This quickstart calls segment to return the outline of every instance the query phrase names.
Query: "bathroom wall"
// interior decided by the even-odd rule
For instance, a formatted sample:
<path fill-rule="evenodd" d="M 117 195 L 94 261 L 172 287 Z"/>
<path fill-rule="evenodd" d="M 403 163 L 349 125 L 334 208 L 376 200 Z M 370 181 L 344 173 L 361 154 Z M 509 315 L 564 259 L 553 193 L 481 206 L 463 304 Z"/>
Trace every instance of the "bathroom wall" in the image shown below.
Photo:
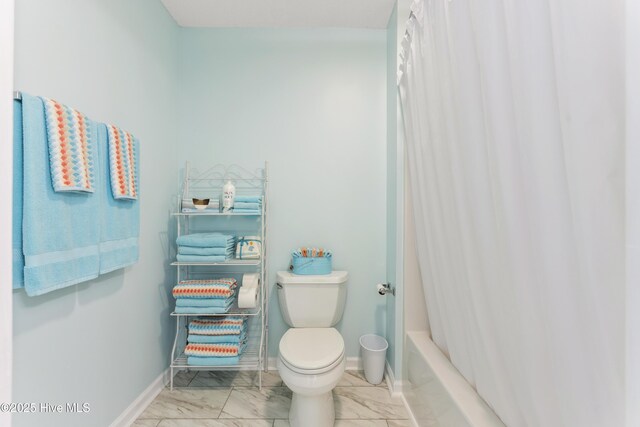
<path fill-rule="evenodd" d="M 0 385 L 0 402 L 12 402 L 12 360 L 13 354 L 12 323 L 13 317 L 12 312 L 11 289 L 6 284 L 12 283 L 12 254 L 11 241 L 8 237 L 0 241 L 0 283 L 5 284 L 0 290 Z M 4 142 L 12 140 L 13 127 L 11 126 L 13 114 L 12 98 L 13 84 L 13 51 L 14 19 L 14 1 L 9 1 L 0 2 L 0 141 Z M 0 148 L 0 187 L 5 200 L 11 200 L 13 173 L 12 143 L 1 143 Z M 0 207 L 0 230 L 4 230 L 3 235 L 8 236 L 12 227 L 12 204 L 6 201 Z M 0 412 L 0 425 L 11 425 L 11 414 L 6 412 Z"/>
<path fill-rule="evenodd" d="M 269 160 L 270 179 L 269 284 L 271 289 L 270 320 L 270 356 L 276 356 L 278 342 L 287 327 L 282 320 L 273 286 L 276 271 L 288 268 L 291 250 L 302 245 L 319 245 L 334 250 L 334 269 L 349 270 L 348 299 L 344 318 L 338 327 L 345 338 L 347 356 L 359 356 L 358 336 L 367 333 L 386 333 L 385 300 L 377 295 L 375 284 L 385 280 L 386 248 L 386 30 L 181 29 L 180 37 L 180 132 L 178 157 L 181 167 L 186 159 L 200 169 L 216 163 L 236 163 L 251 168 L 259 168 L 264 160 Z"/>
<path fill-rule="evenodd" d="M 397 55 L 396 39 L 397 25 L 397 10 L 395 6 L 388 22 L 386 34 L 387 42 L 387 122 L 387 232 L 387 251 L 386 262 L 387 268 L 386 281 L 396 288 L 396 296 L 389 295 L 385 296 L 387 313 L 387 332 L 386 336 L 389 346 L 387 353 L 387 359 L 392 370 L 396 371 L 397 336 L 396 328 L 403 323 L 398 321 L 396 309 L 397 302 L 402 290 L 401 277 L 397 274 L 402 272 L 396 266 L 398 260 L 402 255 L 398 253 L 397 240 L 400 236 L 398 232 L 398 204 L 402 199 L 402 194 L 398 194 L 397 187 L 398 182 L 397 153 L 397 111 L 398 105 L 396 99 L 397 87 L 396 83 Z"/>
<path fill-rule="evenodd" d="M 132 132 L 141 140 L 141 204 L 140 261 L 134 266 L 103 276 L 98 279 L 39 297 L 29 298 L 21 291 L 14 291 L 14 401 L 62 404 L 67 402 L 90 403 L 89 414 L 27 414 L 14 416 L 14 426 L 107 426 L 168 366 L 173 323 L 168 316 L 168 292 L 173 274 L 166 256 L 169 201 L 177 186 L 175 154 L 176 137 L 177 27 L 157 0 L 48 0 L 21 0 L 16 3 L 16 43 L 15 88 L 32 94 L 52 97 L 77 108 L 96 120 L 115 123 Z"/>
<path fill-rule="evenodd" d="M 387 257 L 387 280 L 396 287 L 396 297 L 387 299 L 388 322 L 387 329 L 389 348 L 387 359 L 394 374 L 395 386 L 400 386 L 406 377 L 403 373 L 405 362 L 404 353 L 405 333 L 407 329 L 407 305 L 416 300 L 412 286 L 416 286 L 412 268 L 407 269 L 407 259 L 415 259 L 415 247 L 411 245 L 413 237 L 408 215 L 410 207 L 407 186 L 408 177 L 406 167 L 402 115 L 397 93 L 397 73 L 407 21 L 410 13 L 410 0 L 397 0 L 387 27 L 387 109 L 387 185 L 388 201 L 387 238 L 388 242 Z"/>
<path fill-rule="evenodd" d="M 400 289 L 395 302 L 396 318 L 395 338 L 396 344 L 394 371 L 396 379 L 406 384 L 408 379 L 407 367 L 407 332 L 414 331 L 426 332 L 430 334 L 430 327 L 427 315 L 426 306 L 417 255 L 413 206 L 406 155 L 402 118 L 401 106 L 397 102 L 396 141 L 396 184 L 399 209 L 397 214 L 398 232 L 398 263 L 396 276 L 401 278 Z M 396 5 L 395 37 L 397 53 L 401 54 L 406 27 L 411 11 L 411 0 L 397 0 Z M 399 56 L 396 61 L 395 72 L 400 62 Z"/>

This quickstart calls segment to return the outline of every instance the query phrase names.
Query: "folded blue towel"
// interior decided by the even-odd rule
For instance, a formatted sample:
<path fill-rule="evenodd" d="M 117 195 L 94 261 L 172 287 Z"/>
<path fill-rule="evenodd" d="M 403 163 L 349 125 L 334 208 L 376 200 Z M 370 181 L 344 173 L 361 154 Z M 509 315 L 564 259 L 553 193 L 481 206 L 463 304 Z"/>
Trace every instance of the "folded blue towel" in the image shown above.
<path fill-rule="evenodd" d="M 207 247 L 227 247 L 231 244 L 235 244 L 235 237 L 231 235 L 227 235 L 220 233 L 194 233 L 196 234 L 191 234 L 179 236 L 176 240 L 178 246 Z"/>
<path fill-rule="evenodd" d="M 13 289 L 24 287 L 24 258 L 22 245 L 23 185 L 23 162 L 22 143 L 23 139 L 22 122 L 22 105 L 20 101 L 14 100 L 14 123 L 13 130 L 14 134 L 13 149 L 13 207 L 12 214 L 13 218 L 12 237 L 12 253 Z"/>
<path fill-rule="evenodd" d="M 234 246 L 232 245 L 227 247 L 215 247 L 211 248 L 207 247 L 178 246 L 178 254 L 187 255 L 198 255 L 202 256 L 219 255 L 232 255 Z"/>
<path fill-rule="evenodd" d="M 243 214 L 253 214 L 258 215 L 262 214 L 262 211 L 258 209 L 234 209 L 233 211 L 234 213 Z"/>
<path fill-rule="evenodd" d="M 235 299 L 235 295 L 227 299 L 215 298 L 176 298 L 176 306 L 195 307 L 228 307 L 234 303 Z"/>
<path fill-rule="evenodd" d="M 260 210 L 261 208 L 261 203 L 245 202 L 236 202 L 238 201 L 234 202 L 234 210 L 239 209 L 251 209 Z"/>
<path fill-rule="evenodd" d="M 175 308 L 175 313 L 184 314 L 222 314 L 227 313 L 231 305 L 224 307 L 199 307 L 177 306 Z"/>
<path fill-rule="evenodd" d="M 239 364 L 240 356 L 228 357 L 206 357 L 190 356 L 187 358 L 187 362 L 189 365 L 204 366 L 231 366 Z"/>
<path fill-rule="evenodd" d="M 246 340 L 246 329 L 239 335 L 201 335 L 189 334 L 187 340 L 190 343 L 239 343 Z"/>
<path fill-rule="evenodd" d="M 234 199 L 234 204 L 235 202 L 252 203 L 261 203 L 262 201 L 262 196 L 258 195 L 252 196 L 248 196 L 236 195 Z"/>
<path fill-rule="evenodd" d="M 177 254 L 177 262 L 184 262 L 195 263 L 199 262 L 206 263 L 215 263 L 227 261 L 228 257 L 224 255 L 213 255 L 207 256 L 193 255 L 189 255 Z"/>
<path fill-rule="evenodd" d="M 23 131 L 23 250 L 25 258 L 24 279 L 25 290 L 29 296 L 39 295 L 98 277 L 100 264 L 99 257 L 100 223 L 95 219 L 99 217 L 99 196 L 94 193 L 54 192 L 50 173 L 47 134 L 45 122 L 44 106 L 41 99 L 22 93 Z M 98 152 L 94 143 L 88 148 L 93 150 L 93 158 L 97 158 Z M 96 123 L 91 121 L 92 132 L 96 132 Z M 96 173 L 105 173 L 99 164 Z"/>
<path fill-rule="evenodd" d="M 98 182 L 98 191 L 100 198 L 100 220 L 101 228 L 100 251 L 100 274 L 102 274 L 132 265 L 138 261 L 139 251 L 138 243 L 140 224 L 140 203 L 138 199 L 114 199 L 111 182 L 108 173 L 99 173 Z M 96 141 L 98 145 L 99 155 L 99 161 L 102 171 L 109 171 L 109 160 L 107 127 L 103 124 L 98 124 Z M 139 171 L 139 144 L 136 139 L 134 143 L 135 159 L 136 164 L 135 169 Z"/>

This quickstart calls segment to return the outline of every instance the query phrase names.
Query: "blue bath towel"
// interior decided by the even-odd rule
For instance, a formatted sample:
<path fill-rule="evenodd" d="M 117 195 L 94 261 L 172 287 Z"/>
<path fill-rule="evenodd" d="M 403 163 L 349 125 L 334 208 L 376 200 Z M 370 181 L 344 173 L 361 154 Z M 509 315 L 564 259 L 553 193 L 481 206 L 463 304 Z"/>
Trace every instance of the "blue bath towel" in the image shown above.
<path fill-rule="evenodd" d="M 134 264 L 138 261 L 139 253 L 138 244 L 140 224 L 140 199 L 114 199 L 110 178 L 105 171 L 109 171 L 109 161 L 107 128 L 105 124 L 99 123 L 97 131 L 97 141 L 99 153 L 99 162 L 103 172 L 99 174 L 97 186 L 100 199 L 100 221 L 101 227 L 100 250 L 100 275 Z M 139 172 L 139 142 L 134 139 L 134 148 L 136 165 L 135 169 Z"/>
<path fill-rule="evenodd" d="M 174 312 L 181 314 L 222 314 L 227 313 L 231 305 L 224 307 L 194 307 L 176 306 Z"/>
<path fill-rule="evenodd" d="M 205 263 L 217 263 L 226 261 L 229 258 L 225 255 L 213 255 L 207 256 L 191 255 L 187 255 L 177 254 L 177 262 L 196 263 L 200 262 Z"/>
<path fill-rule="evenodd" d="M 193 307 L 228 307 L 234 303 L 235 299 L 235 295 L 227 299 L 217 298 L 176 298 L 176 306 Z"/>
<path fill-rule="evenodd" d="M 14 100 L 14 123 L 13 130 L 14 134 L 13 149 L 13 207 L 12 214 L 13 218 L 12 237 L 12 245 L 13 289 L 24 287 L 24 258 L 22 244 L 22 240 L 23 188 L 23 162 L 22 143 L 23 139 L 22 122 L 22 103 L 18 100 Z"/>
<path fill-rule="evenodd" d="M 246 329 L 239 335 L 219 335 L 215 336 L 207 335 L 199 335 L 189 334 L 187 340 L 188 342 L 193 343 L 239 343 L 246 340 Z"/>
<path fill-rule="evenodd" d="M 250 209 L 259 210 L 261 209 L 261 205 L 260 203 L 242 202 L 236 202 L 238 201 L 234 202 L 234 211 L 238 209 Z"/>
<path fill-rule="evenodd" d="M 39 295 L 95 278 L 99 275 L 99 246 L 100 236 L 99 211 L 99 196 L 94 193 L 54 193 L 49 164 L 48 144 L 43 101 L 24 92 L 22 96 L 23 129 L 23 252 L 25 257 L 24 280 L 25 290 L 29 296 Z M 90 144 L 94 159 L 98 156 L 96 144 Z M 96 123 L 91 121 L 92 131 L 96 131 Z M 98 164 L 96 173 L 104 173 Z"/>
<path fill-rule="evenodd" d="M 194 233 L 196 234 L 191 234 L 179 236 L 176 240 L 178 246 L 207 247 L 227 247 L 231 244 L 235 244 L 235 238 L 231 235 L 227 235 L 220 233 Z"/>
<path fill-rule="evenodd" d="M 236 195 L 234 199 L 234 204 L 235 202 L 252 203 L 261 203 L 262 201 L 262 196 L 257 195 L 253 196 L 248 196 Z"/>
<path fill-rule="evenodd" d="M 262 211 L 258 209 L 236 209 L 234 208 L 233 212 L 239 214 L 246 214 L 261 215 L 262 213 Z"/>
<path fill-rule="evenodd" d="M 187 362 L 189 365 L 204 366 L 227 366 L 238 365 L 240 358 L 239 356 L 231 357 L 206 357 L 190 356 L 187 358 Z"/>
<path fill-rule="evenodd" d="M 202 256 L 219 255 L 230 255 L 233 253 L 234 245 L 231 245 L 227 247 L 217 247 L 209 248 L 186 246 L 178 246 L 178 254 L 187 255 L 198 255 Z"/>

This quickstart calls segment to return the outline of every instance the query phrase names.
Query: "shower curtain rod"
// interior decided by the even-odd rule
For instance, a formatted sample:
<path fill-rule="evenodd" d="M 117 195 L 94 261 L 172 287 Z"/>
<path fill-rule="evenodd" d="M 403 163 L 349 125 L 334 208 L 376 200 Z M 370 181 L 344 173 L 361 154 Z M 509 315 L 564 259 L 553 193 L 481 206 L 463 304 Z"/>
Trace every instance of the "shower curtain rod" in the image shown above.
<path fill-rule="evenodd" d="M 22 99 L 22 95 L 20 91 L 14 91 L 13 96 L 14 100 L 20 100 Z"/>

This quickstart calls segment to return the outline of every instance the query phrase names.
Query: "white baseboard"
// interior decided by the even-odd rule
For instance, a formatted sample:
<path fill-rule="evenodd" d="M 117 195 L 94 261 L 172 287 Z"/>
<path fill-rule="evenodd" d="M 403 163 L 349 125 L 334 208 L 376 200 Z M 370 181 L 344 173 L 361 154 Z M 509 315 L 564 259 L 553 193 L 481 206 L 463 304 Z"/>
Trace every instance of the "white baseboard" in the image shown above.
<path fill-rule="evenodd" d="M 170 379 L 170 368 L 161 373 L 120 415 L 111 425 L 110 427 L 129 427 L 164 388 Z"/>
<path fill-rule="evenodd" d="M 273 371 L 271 370 L 277 371 L 277 357 L 269 357 L 267 361 L 267 364 L 268 370 Z"/>
<path fill-rule="evenodd" d="M 406 411 L 409 416 L 409 420 L 411 423 L 412 427 L 420 427 L 415 416 L 411 410 L 411 409 L 403 393 L 400 393 L 399 396 L 402 401 Z"/>
<path fill-rule="evenodd" d="M 346 360 L 346 365 L 345 369 L 348 370 L 358 370 L 360 371 L 364 369 L 362 359 L 359 357 L 347 357 Z"/>
<path fill-rule="evenodd" d="M 388 361 L 385 361 L 385 380 L 388 388 L 392 396 L 397 397 L 398 393 L 395 386 L 395 377 L 393 372 Z"/>
<path fill-rule="evenodd" d="M 404 391 L 404 383 L 402 380 L 396 379 L 394 373 L 389 364 L 387 360 L 385 363 L 385 378 L 388 388 L 393 396 L 397 397 L 401 396 Z"/>

